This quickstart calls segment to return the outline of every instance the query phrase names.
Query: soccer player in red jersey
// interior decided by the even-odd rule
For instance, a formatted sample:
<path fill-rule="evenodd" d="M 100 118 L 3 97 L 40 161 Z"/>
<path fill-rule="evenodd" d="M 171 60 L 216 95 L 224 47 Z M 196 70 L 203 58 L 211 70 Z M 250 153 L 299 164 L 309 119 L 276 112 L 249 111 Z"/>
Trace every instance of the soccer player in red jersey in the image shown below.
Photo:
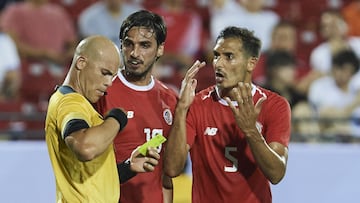
<path fill-rule="evenodd" d="M 197 61 L 187 72 L 183 81 L 175 114 L 173 126 L 168 138 L 164 159 L 164 170 L 167 175 L 174 177 L 180 174 L 184 166 L 189 150 L 191 155 L 193 177 L 192 202 L 197 203 L 211 202 L 266 203 L 272 202 L 270 183 L 275 184 L 279 183 L 285 174 L 287 162 L 290 133 L 291 114 L 288 102 L 282 96 L 251 83 L 251 75 L 258 59 L 261 42 L 253 33 L 246 29 L 235 27 L 226 27 L 218 36 L 213 52 L 213 65 L 215 72 L 216 85 L 201 91 L 195 96 L 195 90 L 197 82 L 194 78 L 199 69 L 206 64 Z"/>
<path fill-rule="evenodd" d="M 116 159 L 118 163 L 129 157 L 134 148 L 143 143 L 160 134 L 167 138 L 173 119 L 173 114 L 177 100 L 177 94 L 152 76 L 152 72 L 153 66 L 157 59 L 163 55 L 164 47 L 164 42 L 166 38 L 166 26 L 161 16 L 148 11 L 143 10 L 131 14 L 123 23 L 120 29 L 121 53 L 123 60 L 123 66 L 119 71 L 113 82 L 112 86 L 107 89 L 107 95 L 97 104 L 99 110 L 104 113 L 109 110 L 116 107 L 121 107 L 127 111 L 128 122 L 127 127 L 122 130 L 117 136 L 114 141 Z M 153 172 L 140 174 L 121 185 L 120 203 L 125 203 L 129 202 L 136 203 L 155 202 L 153 203 L 172 202 L 172 181 L 170 177 L 163 176 L 162 161 L 160 157 L 159 164 Z M 164 147 L 160 145 L 157 149 L 161 156 Z M 121 184 L 121 170 L 119 170 Z"/>

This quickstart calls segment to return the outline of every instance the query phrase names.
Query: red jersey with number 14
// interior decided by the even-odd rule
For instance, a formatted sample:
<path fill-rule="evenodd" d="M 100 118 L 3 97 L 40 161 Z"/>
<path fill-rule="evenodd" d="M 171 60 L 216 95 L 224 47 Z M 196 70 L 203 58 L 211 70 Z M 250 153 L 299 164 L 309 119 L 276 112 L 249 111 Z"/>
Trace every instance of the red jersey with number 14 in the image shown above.
<path fill-rule="evenodd" d="M 216 202 L 259 203 L 267 203 L 271 202 L 271 194 L 269 182 L 258 167 L 243 133 L 237 125 L 233 114 L 225 100 L 219 98 L 215 87 L 211 87 L 198 93 L 194 101 L 189 110 L 187 120 L 187 141 L 191 148 L 190 153 L 192 162 L 193 182 L 192 197 L 193 203 Z M 262 106 L 256 125 L 258 129 L 264 137 L 267 143 L 276 142 L 288 146 L 290 135 L 291 112 L 288 102 L 282 97 L 277 94 L 257 86 L 252 85 L 253 100 L 255 104 L 262 97 L 267 97 Z"/>
<path fill-rule="evenodd" d="M 114 141 L 115 154 L 117 163 L 120 163 L 130 157 L 132 151 L 139 146 L 158 134 L 162 134 L 166 138 L 173 120 L 173 114 L 175 106 L 177 102 L 177 96 L 175 92 L 164 85 L 153 77 L 150 84 L 146 86 L 137 86 L 128 82 L 119 71 L 118 76 L 114 80 L 112 85 L 107 90 L 107 95 L 101 99 L 98 105 L 102 113 L 106 112 L 117 107 L 123 108 L 127 113 L 128 121 L 127 125 L 116 137 Z M 154 202 L 159 203 L 163 202 L 162 183 L 162 149 L 163 145 L 157 148 L 160 152 L 161 158 L 159 164 L 152 173 L 140 173 L 125 183 L 121 185 L 120 203 L 137 203 Z"/>

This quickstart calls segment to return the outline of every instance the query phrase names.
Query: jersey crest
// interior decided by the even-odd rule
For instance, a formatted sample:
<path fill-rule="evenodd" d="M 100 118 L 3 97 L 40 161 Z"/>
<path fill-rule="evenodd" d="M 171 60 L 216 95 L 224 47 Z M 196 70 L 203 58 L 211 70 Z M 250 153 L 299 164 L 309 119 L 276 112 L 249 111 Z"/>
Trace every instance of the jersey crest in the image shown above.
<path fill-rule="evenodd" d="M 165 121 L 168 125 L 172 125 L 173 120 L 173 116 L 170 110 L 171 109 L 165 109 L 163 112 L 163 117 Z"/>

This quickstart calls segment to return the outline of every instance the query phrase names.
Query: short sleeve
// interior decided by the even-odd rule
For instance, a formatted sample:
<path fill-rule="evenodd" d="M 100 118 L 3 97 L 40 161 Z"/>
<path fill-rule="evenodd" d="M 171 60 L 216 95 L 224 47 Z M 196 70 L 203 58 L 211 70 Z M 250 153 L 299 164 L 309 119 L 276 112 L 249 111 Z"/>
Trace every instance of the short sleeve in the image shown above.
<path fill-rule="evenodd" d="M 83 120 L 90 126 L 92 126 L 91 120 L 91 116 L 87 105 L 84 105 L 84 102 L 87 102 L 79 95 L 75 94 L 71 94 L 71 95 L 66 96 L 61 100 L 57 110 L 58 110 L 58 119 L 57 126 L 58 124 L 58 129 L 61 129 L 61 134 L 63 138 L 63 134 L 67 125 L 70 121 L 75 119 L 79 120 Z"/>

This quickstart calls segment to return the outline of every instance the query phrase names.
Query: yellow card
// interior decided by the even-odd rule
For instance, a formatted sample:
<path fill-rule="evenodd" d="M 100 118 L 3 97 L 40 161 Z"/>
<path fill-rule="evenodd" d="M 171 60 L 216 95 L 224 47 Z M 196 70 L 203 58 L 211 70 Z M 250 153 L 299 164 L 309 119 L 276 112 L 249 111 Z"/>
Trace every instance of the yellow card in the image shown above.
<path fill-rule="evenodd" d="M 142 145 L 140 146 L 139 151 L 142 155 L 146 156 L 147 151 L 148 147 L 158 147 L 158 146 L 166 141 L 166 138 L 160 134 L 157 135 L 153 137 L 153 138 L 146 142 Z"/>

